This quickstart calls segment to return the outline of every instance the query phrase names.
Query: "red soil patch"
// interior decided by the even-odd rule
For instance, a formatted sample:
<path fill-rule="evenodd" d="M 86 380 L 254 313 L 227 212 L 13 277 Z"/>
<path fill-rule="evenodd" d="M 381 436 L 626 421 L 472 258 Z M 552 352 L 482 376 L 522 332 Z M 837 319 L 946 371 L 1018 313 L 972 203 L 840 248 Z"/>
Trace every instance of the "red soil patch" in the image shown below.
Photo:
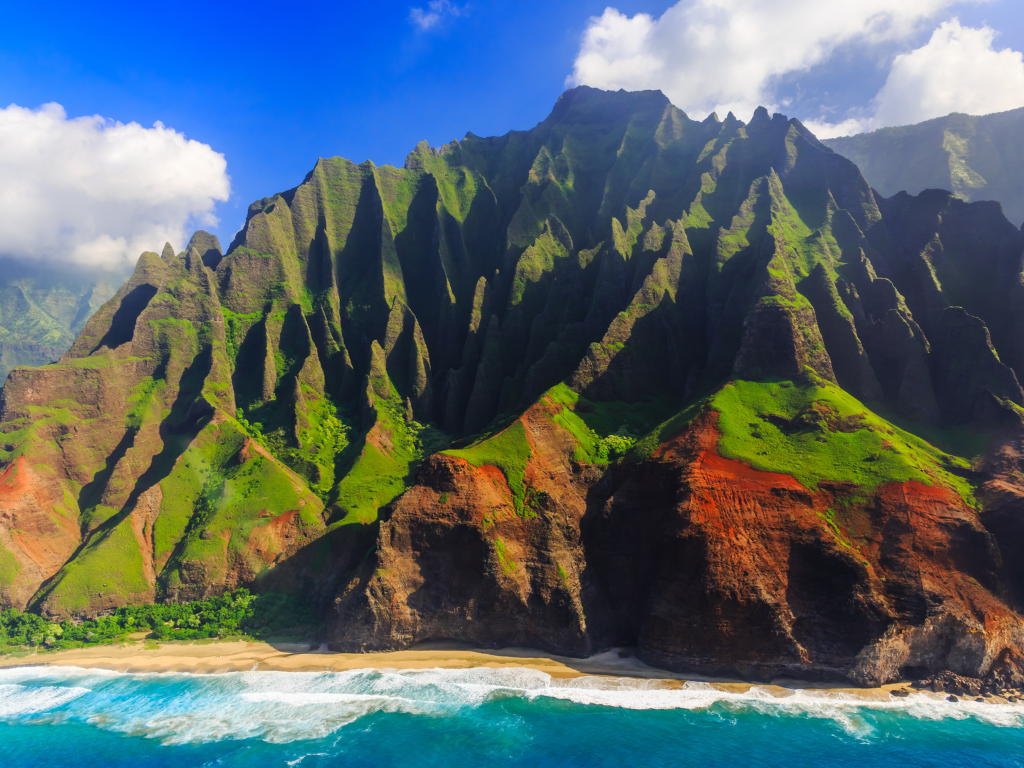
<path fill-rule="evenodd" d="M 270 521 L 269 525 L 275 535 L 282 536 L 292 521 L 298 514 L 298 510 L 291 510 L 284 513 Z"/>
<path fill-rule="evenodd" d="M 708 450 L 700 459 L 698 465 L 701 472 L 708 474 L 717 475 L 719 479 L 724 480 L 735 486 L 740 490 L 761 490 L 767 487 L 781 487 L 789 490 L 806 491 L 807 489 L 792 477 L 788 475 L 757 470 L 741 462 L 725 458 L 713 451 Z"/>
<path fill-rule="evenodd" d="M 26 464 L 26 460 L 24 456 L 19 456 L 16 460 L 6 467 L 0 475 L 0 497 L 18 495 L 27 489 L 28 485 L 28 480 L 27 473 L 23 470 Z"/>

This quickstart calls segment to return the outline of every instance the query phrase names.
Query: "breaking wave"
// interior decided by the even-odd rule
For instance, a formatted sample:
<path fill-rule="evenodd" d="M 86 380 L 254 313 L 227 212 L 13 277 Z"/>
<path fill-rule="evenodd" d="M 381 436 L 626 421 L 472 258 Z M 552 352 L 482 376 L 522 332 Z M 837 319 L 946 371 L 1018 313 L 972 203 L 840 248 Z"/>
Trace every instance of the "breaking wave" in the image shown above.
<path fill-rule="evenodd" d="M 690 682 L 675 688 L 663 682 L 609 677 L 557 678 L 527 668 L 451 670 L 361 670 L 332 673 L 284 672 L 247 672 L 207 675 L 174 673 L 126 674 L 84 669 L 47 667 L 0 671 L 0 721 L 43 722 L 81 721 L 116 732 L 158 739 L 166 745 L 256 738 L 272 744 L 322 738 L 359 719 L 379 713 L 398 713 L 428 717 L 451 717 L 475 708 L 507 703 L 648 710 L 714 711 L 724 715 L 744 714 L 829 719 L 851 735 L 869 737 L 874 728 L 864 714 L 882 711 L 920 720 L 975 719 L 994 726 L 1024 728 L 1024 706 L 963 701 L 954 704 L 930 693 L 915 693 L 904 699 L 871 700 L 846 692 L 754 686 L 743 692 L 732 692 L 706 683 Z"/>

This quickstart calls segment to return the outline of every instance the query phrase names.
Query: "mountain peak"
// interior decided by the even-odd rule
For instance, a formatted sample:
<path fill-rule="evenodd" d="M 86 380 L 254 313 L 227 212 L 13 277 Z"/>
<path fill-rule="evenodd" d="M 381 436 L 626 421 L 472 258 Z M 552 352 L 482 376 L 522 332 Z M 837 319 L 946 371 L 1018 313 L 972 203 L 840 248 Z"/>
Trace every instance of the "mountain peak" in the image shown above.
<path fill-rule="evenodd" d="M 219 240 L 216 236 L 202 230 L 197 230 L 192 236 L 184 249 L 187 254 L 191 249 L 195 250 L 202 260 L 203 264 L 212 269 L 216 268 L 222 258 L 223 254 Z"/>

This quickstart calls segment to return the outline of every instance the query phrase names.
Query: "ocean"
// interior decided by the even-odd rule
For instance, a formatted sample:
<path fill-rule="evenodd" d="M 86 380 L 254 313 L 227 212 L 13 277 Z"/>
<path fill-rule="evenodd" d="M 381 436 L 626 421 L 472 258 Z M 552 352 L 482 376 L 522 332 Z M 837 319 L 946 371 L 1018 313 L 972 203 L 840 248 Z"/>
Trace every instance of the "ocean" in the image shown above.
<path fill-rule="evenodd" d="M 345 766 L 351 768 L 398 766 L 444 767 L 683 766 L 840 766 L 906 768 L 913 766 L 1024 766 L 1024 706 L 945 701 L 919 692 L 908 698 L 875 703 L 836 692 L 753 688 L 743 694 L 721 692 L 702 682 L 671 689 L 657 682 L 618 678 L 557 679 L 530 669 L 375 670 L 323 673 L 253 671 L 215 675 L 119 673 L 68 667 L 34 667 L 0 670 L 0 765 L 23 768 L 50 766 L 133 768 L 196 766 Z"/>

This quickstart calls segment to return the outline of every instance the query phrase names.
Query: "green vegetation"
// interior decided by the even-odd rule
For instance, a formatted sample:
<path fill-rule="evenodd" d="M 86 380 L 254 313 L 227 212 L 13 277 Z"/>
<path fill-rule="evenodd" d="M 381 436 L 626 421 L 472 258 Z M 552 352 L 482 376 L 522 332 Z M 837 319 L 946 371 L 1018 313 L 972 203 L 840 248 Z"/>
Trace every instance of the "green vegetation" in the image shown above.
<path fill-rule="evenodd" d="M 349 465 L 336 488 L 335 504 L 346 512 L 343 522 L 369 524 L 376 520 L 380 508 L 385 506 L 410 486 L 413 472 L 421 459 L 447 446 L 449 437 L 435 427 L 423 425 L 415 421 L 405 422 L 404 406 L 391 385 L 391 396 L 376 400 L 377 423 L 368 435 L 339 459 L 339 466 Z"/>
<path fill-rule="evenodd" d="M 312 545 L 312 561 L 327 569 L 338 551 L 372 551 L 380 512 L 410 486 L 418 463 L 457 436 L 464 447 L 446 452 L 486 470 L 524 520 L 547 514 L 552 502 L 527 480 L 535 449 L 520 416 L 542 391 L 541 411 L 561 430 L 576 461 L 597 466 L 649 459 L 698 414 L 717 411 L 721 452 L 760 469 L 788 473 L 812 489 L 824 481 L 855 483 L 864 493 L 891 479 L 941 483 L 973 502 L 965 464 L 911 434 L 965 459 L 977 455 L 993 433 L 982 423 L 924 430 L 891 417 L 886 407 L 918 413 L 902 394 L 918 377 L 934 376 L 922 419 L 945 418 L 951 390 L 939 392 L 938 356 L 913 358 L 909 304 L 929 304 L 929 270 L 945 300 L 962 295 L 1000 310 L 989 336 L 1010 360 L 1017 303 L 990 290 L 1001 259 L 1019 245 L 1017 227 L 980 216 L 949 237 L 948 225 L 965 207 L 940 196 L 911 225 L 887 228 L 870 189 L 853 168 L 808 139 L 796 122 L 691 121 L 657 92 L 610 94 L 583 87 L 567 92 L 549 118 L 532 130 L 489 139 L 470 136 L 436 150 L 423 143 L 398 167 L 325 159 L 294 189 L 257 202 L 234 251 L 215 274 L 168 252 L 143 255 L 136 278 L 151 283 L 127 303 L 107 303 L 83 332 L 70 356 L 9 388 L 0 462 L 25 457 L 25 467 L 66 492 L 44 510 L 77 546 L 74 558 L 33 597 L 33 606 L 86 613 L 97 604 L 203 594 L 241 579 L 273 580 L 278 559 Z M 729 380 L 746 330 L 795 337 L 792 365 L 822 367 L 825 356 L 848 391 L 890 400 L 871 412 L 836 386 Z M 31 335 L 57 349 L 65 323 L 24 284 L 7 294 L 0 278 L 0 343 Z M 13 556 L 0 550 L 0 588 L 26 576 Z M 858 330 L 891 312 L 905 323 L 859 339 Z M 831 531 L 854 539 L 841 502 L 826 517 Z M 923 257 L 904 233 L 919 230 L 931 240 Z M 896 250 L 920 259 L 910 271 L 893 268 Z M 494 545 L 505 573 L 517 567 L 500 539 Z M 758 379 L 771 361 L 757 360 L 743 375 Z M 498 510 L 486 511 L 484 529 L 496 534 Z M 935 317 L 918 317 L 921 329 L 935 327 Z M 105 337 L 117 351 L 96 352 Z"/>
<path fill-rule="evenodd" d="M 13 584 L 21 570 L 21 564 L 14 555 L 0 544 L 0 587 L 7 586 Z"/>
<path fill-rule="evenodd" d="M 0 612 L 0 654 L 27 649 L 56 650 L 127 641 L 132 634 L 145 633 L 147 638 L 159 640 L 195 640 L 238 636 L 254 638 L 310 638 L 322 631 L 319 621 L 308 603 L 294 596 L 275 593 L 253 595 L 243 588 L 220 596 L 194 602 L 144 605 L 119 608 L 111 615 L 78 622 L 52 622 L 36 614 L 10 609 Z"/>
<path fill-rule="evenodd" d="M 265 564 L 253 551 L 254 543 L 270 555 L 280 553 L 279 545 L 267 527 L 279 516 L 296 513 L 304 529 L 316 529 L 322 526 L 319 513 L 323 506 L 284 466 L 252 448 L 246 461 L 238 461 L 245 438 L 232 423 L 228 422 L 205 430 L 182 455 L 167 478 L 161 483 L 165 501 L 154 531 L 157 559 L 166 563 L 161 582 L 165 588 L 175 588 L 181 584 L 180 573 L 192 563 L 202 565 L 208 581 L 219 582 L 232 562 L 248 562 L 254 571 L 261 571 Z"/>
<path fill-rule="evenodd" d="M 797 385 L 790 382 L 756 382 L 737 380 L 726 385 L 710 399 L 710 406 L 719 413 L 719 451 L 724 456 L 742 461 L 757 469 L 791 475 L 808 488 L 815 489 L 819 481 L 853 483 L 870 492 L 883 482 L 919 481 L 929 485 L 939 482 L 957 492 L 969 504 L 975 504 L 972 486 L 964 479 L 946 468 L 968 469 L 967 461 L 947 455 L 923 440 L 881 419 L 840 388 L 823 381 L 816 385 Z"/>
<path fill-rule="evenodd" d="M 494 540 L 495 549 L 503 575 L 510 575 L 516 571 L 517 563 L 509 556 L 505 542 L 499 537 Z"/>
<path fill-rule="evenodd" d="M 536 509 L 546 504 L 550 496 L 544 491 L 540 491 L 532 487 L 527 488 L 524 500 L 524 517 L 536 517 Z"/>
<path fill-rule="evenodd" d="M 300 418 L 289 413 L 289 408 L 276 404 L 250 411 L 251 417 L 265 419 L 250 424 L 243 409 L 238 410 L 243 414 L 239 421 L 243 428 L 280 460 L 304 478 L 317 495 L 326 500 L 335 486 L 338 458 L 350 444 L 355 419 L 346 408 L 340 407 L 330 395 L 314 390 L 306 384 L 300 384 L 306 407 Z M 298 423 L 296 428 L 291 425 L 294 418 Z"/>
<path fill-rule="evenodd" d="M 409 481 L 411 456 L 393 456 L 371 444 L 365 444 L 352 467 L 342 479 L 338 487 L 336 503 L 347 512 L 343 522 L 368 524 L 377 519 L 379 509 L 389 503 L 407 488 Z"/>
<path fill-rule="evenodd" d="M 233 362 L 237 359 L 239 347 L 249 329 L 263 317 L 262 312 L 246 313 L 242 314 L 233 312 L 226 308 L 222 307 L 225 324 L 225 338 L 229 359 Z"/>
<path fill-rule="evenodd" d="M 496 435 L 484 439 L 466 448 L 443 451 L 449 455 L 463 459 L 478 468 L 484 465 L 495 466 L 504 474 L 511 492 L 515 511 L 520 516 L 526 515 L 529 511 L 525 503 L 526 490 L 525 481 L 525 471 L 532 453 L 522 421 L 517 421 Z"/>
<path fill-rule="evenodd" d="M 70 613 L 88 608 L 94 597 L 109 594 L 132 596 L 136 599 L 144 599 L 150 588 L 143 571 L 143 558 L 129 518 L 124 518 L 115 524 L 95 534 L 76 557 L 65 565 L 46 589 L 43 598 L 54 601 Z"/>
<path fill-rule="evenodd" d="M 159 417 L 159 413 L 153 413 L 154 407 L 158 405 L 161 399 L 157 390 L 167 384 L 162 378 L 151 377 L 144 380 L 134 388 L 129 398 L 130 407 L 126 419 L 127 426 L 132 429 L 138 430 L 150 419 Z"/>
<path fill-rule="evenodd" d="M 944 452 L 971 462 L 983 456 L 991 444 L 996 431 L 993 427 L 969 423 L 967 424 L 940 426 L 923 424 L 902 418 L 883 405 L 873 408 L 877 415 L 906 432 L 912 433 Z M 1009 408 L 1020 410 L 1013 403 L 1006 403 Z"/>
<path fill-rule="evenodd" d="M 569 578 L 568 574 L 566 570 L 561 563 L 557 563 L 557 571 L 562 582 L 566 589 L 571 591 L 570 589 Z"/>
<path fill-rule="evenodd" d="M 678 433 L 695 418 L 706 405 L 706 401 L 700 401 L 690 405 L 675 415 L 660 424 L 656 428 L 636 442 L 628 457 L 631 461 L 642 461 L 651 459 L 659 447 Z"/>
<path fill-rule="evenodd" d="M 638 440 L 637 435 L 648 432 L 652 424 L 656 424 L 668 407 L 667 399 L 628 403 L 621 401 L 593 402 L 577 394 L 562 382 L 544 393 L 551 403 L 564 406 L 553 417 L 554 422 L 572 434 L 578 444 L 575 459 L 582 462 L 603 464 L 617 461 L 626 455 Z"/>

